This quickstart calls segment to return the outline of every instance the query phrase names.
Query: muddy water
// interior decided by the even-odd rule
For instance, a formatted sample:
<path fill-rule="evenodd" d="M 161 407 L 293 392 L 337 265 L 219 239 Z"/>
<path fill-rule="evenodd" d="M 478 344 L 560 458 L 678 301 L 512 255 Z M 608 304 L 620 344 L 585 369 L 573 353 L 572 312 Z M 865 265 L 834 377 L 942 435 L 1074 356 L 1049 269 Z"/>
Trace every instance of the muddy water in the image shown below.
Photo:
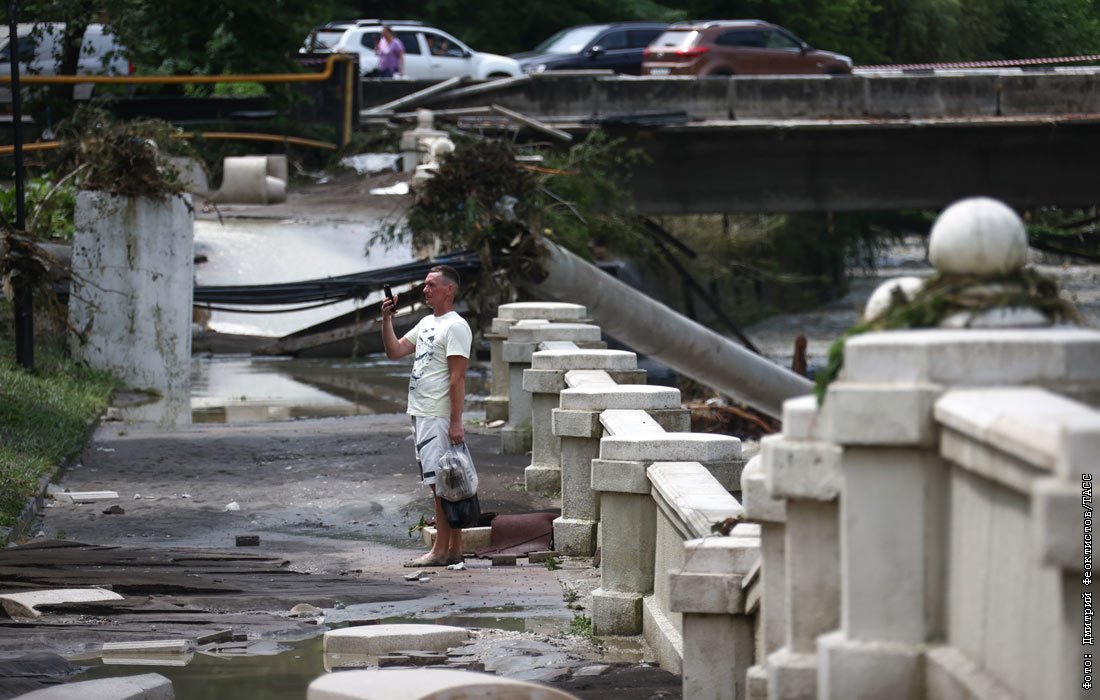
<path fill-rule="evenodd" d="M 400 413 L 405 411 L 410 364 L 406 361 L 390 361 L 382 355 L 372 355 L 358 360 L 332 359 L 301 359 L 282 357 L 255 357 L 243 355 L 211 355 L 194 358 L 192 362 L 191 391 L 191 415 L 193 423 L 225 423 L 274 421 L 381 413 Z M 488 394 L 488 379 L 483 367 L 472 366 L 467 377 L 467 404 L 472 412 L 476 412 Z"/>

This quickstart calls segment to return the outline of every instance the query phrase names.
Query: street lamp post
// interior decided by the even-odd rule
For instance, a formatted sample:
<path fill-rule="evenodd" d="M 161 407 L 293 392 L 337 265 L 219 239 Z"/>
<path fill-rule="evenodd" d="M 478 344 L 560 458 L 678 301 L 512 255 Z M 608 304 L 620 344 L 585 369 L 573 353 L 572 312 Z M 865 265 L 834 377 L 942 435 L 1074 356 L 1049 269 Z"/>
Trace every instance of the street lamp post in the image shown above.
<path fill-rule="evenodd" d="M 10 60 L 16 198 L 16 230 L 25 235 L 26 220 L 21 99 L 19 68 L 18 5 L 17 0 L 8 0 L 9 32 L 9 56 Z M 34 369 L 34 339 L 33 290 L 25 275 L 17 274 L 14 281 L 14 291 L 16 358 L 19 365 L 29 370 Z"/>

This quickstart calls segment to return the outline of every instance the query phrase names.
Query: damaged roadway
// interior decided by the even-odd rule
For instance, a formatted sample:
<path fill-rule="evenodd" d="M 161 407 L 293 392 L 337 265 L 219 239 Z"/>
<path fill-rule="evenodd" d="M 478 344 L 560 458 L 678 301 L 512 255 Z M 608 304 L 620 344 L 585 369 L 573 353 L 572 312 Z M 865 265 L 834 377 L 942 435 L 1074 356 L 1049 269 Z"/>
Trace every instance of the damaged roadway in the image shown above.
<path fill-rule="evenodd" d="M 115 421 L 101 423 L 79 461 L 59 476 L 57 488 L 72 491 L 117 491 L 118 500 L 80 504 L 49 500 L 32 526 L 27 544 L 0 552 L 0 592 L 103 585 L 124 596 L 123 600 L 40 607 L 41 618 L 0 619 L 0 660 L 55 653 L 75 663 L 96 658 L 103 642 L 215 638 L 290 643 L 319 637 L 327 628 L 399 619 L 485 628 L 474 633 L 478 643 L 503 650 L 518 638 L 540 640 L 564 653 L 546 656 L 555 667 L 525 677 L 550 682 L 581 697 L 680 697 L 679 678 L 635 662 L 650 655 L 641 643 L 598 647 L 583 637 L 565 635 L 575 615 L 586 615 L 587 593 L 598 584 L 598 572 L 587 559 L 567 560 L 559 571 L 519 558 L 519 566 L 491 567 L 488 560 L 467 557 L 466 570 L 428 569 L 423 580 L 408 581 L 402 563 L 426 548 L 414 526 L 430 514 L 429 492 L 418 485 L 408 416 L 385 414 L 275 423 L 196 425 L 167 429 Z M 555 494 L 530 494 L 522 486 L 528 455 L 499 455 L 497 432 L 470 426 L 467 436 L 480 471 L 479 498 L 484 512 L 521 513 L 556 508 Z M 3 677 L 5 665 L 0 664 L 0 697 L 12 697 L 21 680 Z M 304 603 L 323 609 L 320 617 L 291 617 L 291 608 Z M 607 671 L 589 679 L 572 671 L 615 660 Z M 259 546 L 237 547 L 239 536 L 257 536 Z"/>

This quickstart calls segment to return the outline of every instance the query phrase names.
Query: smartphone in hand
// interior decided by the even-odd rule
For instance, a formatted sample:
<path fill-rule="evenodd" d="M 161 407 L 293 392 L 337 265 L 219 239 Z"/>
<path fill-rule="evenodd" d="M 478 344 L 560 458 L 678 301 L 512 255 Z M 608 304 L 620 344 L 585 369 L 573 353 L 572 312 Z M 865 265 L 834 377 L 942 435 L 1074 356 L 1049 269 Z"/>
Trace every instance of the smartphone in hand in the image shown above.
<path fill-rule="evenodd" d="M 384 284 L 383 286 L 385 295 L 387 299 L 392 301 L 394 298 L 390 285 Z"/>

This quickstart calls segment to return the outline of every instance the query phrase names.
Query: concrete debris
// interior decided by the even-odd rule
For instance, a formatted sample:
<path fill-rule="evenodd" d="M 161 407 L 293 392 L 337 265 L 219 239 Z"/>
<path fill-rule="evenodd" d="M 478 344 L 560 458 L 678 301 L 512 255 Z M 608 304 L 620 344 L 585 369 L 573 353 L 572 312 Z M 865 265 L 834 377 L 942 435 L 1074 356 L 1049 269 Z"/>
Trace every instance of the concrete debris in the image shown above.
<path fill-rule="evenodd" d="M 418 581 L 426 573 L 422 570 L 418 570 L 411 573 L 405 575 L 404 578 L 407 581 Z"/>
<path fill-rule="evenodd" d="M 110 655 L 159 654 L 184 654 L 193 652 L 196 646 L 193 640 L 178 639 L 180 640 L 157 640 L 126 642 L 107 642 L 102 645 L 101 655 L 106 656 Z"/>
<path fill-rule="evenodd" d="M 408 195 L 410 190 L 408 182 L 398 182 L 391 186 L 375 188 L 370 189 L 370 194 L 373 195 Z"/>
<path fill-rule="evenodd" d="M 108 515 L 117 515 L 125 514 L 125 510 L 120 506 L 116 504 L 102 511 L 103 514 Z"/>
<path fill-rule="evenodd" d="M 459 562 L 454 564 L 448 565 L 446 568 L 449 570 L 453 570 L 457 571 L 466 570 L 466 566 L 465 566 L 464 562 Z"/>
<path fill-rule="evenodd" d="M 53 494 L 54 499 L 60 502 L 81 503 L 90 503 L 108 500 L 114 500 L 119 498 L 118 492 L 112 491 L 100 491 L 72 492 L 66 491 Z"/>
<path fill-rule="evenodd" d="M 258 535 L 238 535 L 235 539 L 235 543 L 237 547 L 252 546 L 259 546 L 260 542 L 260 539 Z"/>
<path fill-rule="evenodd" d="M 301 603 L 294 606 L 288 613 L 290 617 L 311 617 L 320 615 L 324 612 L 322 609 L 307 603 Z"/>
<path fill-rule="evenodd" d="M 538 563 L 545 563 L 552 558 L 559 559 L 561 555 L 557 552 L 553 551 L 541 551 L 537 552 L 532 552 L 528 553 L 528 562 L 533 564 Z"/>
<path fill-rule="evenodd" d="M 515 566 L 517 561 L 516 555 L 510 554 L 500 554 L 492 556 L 492 566 Z"/>
<path fill-rule="evenodd" d="M 10 617 L 38 617 L 42 614 L 37 610 L 35 606 L 114 600 L 124 600 L 123 595 L 101 588 L 72 588 L 70 589 L 50 589 L 0 594 L 0 604 Z"/>
<path fill-rule="evenodd" d="M 235 512 L 240 511 L 240 505 L 235 501 L 234 501 L 227 504 L 224 508 L 224 512 Z"/>

